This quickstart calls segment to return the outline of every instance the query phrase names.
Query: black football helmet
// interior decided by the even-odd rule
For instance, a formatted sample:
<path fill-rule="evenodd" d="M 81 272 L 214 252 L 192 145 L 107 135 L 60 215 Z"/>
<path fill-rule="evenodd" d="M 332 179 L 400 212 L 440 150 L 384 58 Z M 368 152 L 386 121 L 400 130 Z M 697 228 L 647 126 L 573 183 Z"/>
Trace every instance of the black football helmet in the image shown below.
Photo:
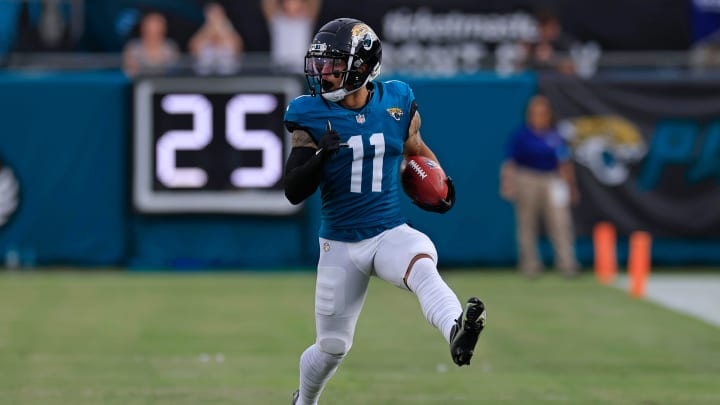
<path fill-rule="evenodd" d="M 356 19 L 346 18 L 340 18 L 331 21 L 324 25 L 315 35 L 305 58 L 305 73 L 311 95 L 321 94 L 323 98 L 335 102 L 342 100 L 345 96 L 354 92 L 365 85 L 379 74 L 381 69 L 382 50 L 380 40 L 372 29 L 366 24 Z M 323 79 L 323 75 L 333 74 L 336 78 L 342 76 L 340 87 L 335 89 L 332 83 Z"/>

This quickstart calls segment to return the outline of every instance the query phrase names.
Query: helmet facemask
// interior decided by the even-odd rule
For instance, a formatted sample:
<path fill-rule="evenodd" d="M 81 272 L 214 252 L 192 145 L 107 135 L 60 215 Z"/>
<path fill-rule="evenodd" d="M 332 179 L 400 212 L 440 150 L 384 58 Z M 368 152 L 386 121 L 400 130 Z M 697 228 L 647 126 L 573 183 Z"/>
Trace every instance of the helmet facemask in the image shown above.
<path fill-rule="evenodd" d="M 311 94 L 314 96 L 318 93 L 330 101 L 339 101 L 346 95 L 350 93 L 345 88 L 349 72 L 348 68 L 347 57 L 319 56 L 312 56 L 308 55 L 305 59 L 305 72 Z M 338 85 L 335 81 L 327 80 L 329 75 L 341 79 Z"/>

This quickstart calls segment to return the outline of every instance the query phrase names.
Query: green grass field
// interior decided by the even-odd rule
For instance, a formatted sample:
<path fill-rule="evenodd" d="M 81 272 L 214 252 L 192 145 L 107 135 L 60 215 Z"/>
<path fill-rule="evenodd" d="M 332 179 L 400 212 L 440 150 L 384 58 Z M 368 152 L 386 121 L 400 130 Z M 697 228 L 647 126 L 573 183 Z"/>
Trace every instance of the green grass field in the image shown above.
<path fill-rule="evenodd" d="M 290 393 L 297 387 L 297 365 L 300 353 L 314 339 L 313 310 L 314 273 L 279 273 L 161 274 L 66 272 L 53 271 L 24 274 L 0 273 L 0 404 L 74 405 L 97 404 L 289 404 Z M 470 368 L 452 366 L 447 346 L 439 332 L 426 323 L 413 295 L 373 279 L 353 348 L 323 396 L 322 404 L 527 404 L 560 402 L 570 404 L 600 403 L 621 404 L 720 404 L 720 330 L 699 321 L 658 307 L 646 301 L 633 299 L 621 290 L 598 285 L 590 275 L 569 281 L 551 274 L 533 281 L 520 278 L 514 272 L 444 271 L 444 277 L 462 299 L 476 293 L 488 304 L 488 324 Z"/>

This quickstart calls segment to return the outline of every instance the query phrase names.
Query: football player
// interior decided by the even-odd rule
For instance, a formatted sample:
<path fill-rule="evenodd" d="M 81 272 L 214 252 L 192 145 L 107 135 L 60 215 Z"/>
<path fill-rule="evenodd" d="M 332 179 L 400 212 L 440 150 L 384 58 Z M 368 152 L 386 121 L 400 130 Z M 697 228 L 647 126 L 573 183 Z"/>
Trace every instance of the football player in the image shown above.
<path fill-rule="evenodd" d="M 302 353 L 300 360 L 300 387 L 293 395 L 292 403 L 298 405 L 315 405 L 325 385 L 351 348 L 356 324 L 364 302 L 370 277 L 374 275 L 401 288 L 415 293 L 426 319 L 441 332 L 449 344 L 453 361 L 460 366 L 469 363 L 486 318 L 484 304 L 475 296 L 468 300 L 464 311 L 457 297 L 440 276 L 437 269 L 437 254 L 433 243 L 426 235 L 408 226 L 401 214 L 399 168 L 404 156 L 421 155 L 437 161 L 436 156 L 420 137 L 421 120 L 411 87 L 400 81 L 375 82 L 381 68 L 382 49 L 379 39 L 371 28 L 360 20 L 341 18 L 326 23 L 314 37 L 305 58 L 305 73 L 311 94 L 291 100 L 284 115 L 285 125 L 292 134 L 292 149 L 286 165 L 285 193 L 290 203 L 299 204 L 320 188 L 322 203 L 315 301 L 316 341 Z M 448 197 L 435 205 L 418 204 L 425 210 L 443 213 L 452 208 L 455 200 L 454 184 L 448 177 Z"/>

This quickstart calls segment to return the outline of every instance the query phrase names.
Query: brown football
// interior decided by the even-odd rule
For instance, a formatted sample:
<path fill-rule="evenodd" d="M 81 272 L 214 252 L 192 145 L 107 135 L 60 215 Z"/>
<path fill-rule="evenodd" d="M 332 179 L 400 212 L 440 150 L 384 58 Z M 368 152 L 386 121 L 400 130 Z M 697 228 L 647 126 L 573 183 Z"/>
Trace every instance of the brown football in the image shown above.
<path fill-rule="evenodd" d="M 447 176 L 438 163 L 426 157 L 420 156 L 409 156 L 403 163 L 402 167 L 401 178 L 403 188 L 406 193 L 413 201 L 428 205 L 437 205 L 440 201 L 447 199 L 448 189 L 446 180 Z"/>

